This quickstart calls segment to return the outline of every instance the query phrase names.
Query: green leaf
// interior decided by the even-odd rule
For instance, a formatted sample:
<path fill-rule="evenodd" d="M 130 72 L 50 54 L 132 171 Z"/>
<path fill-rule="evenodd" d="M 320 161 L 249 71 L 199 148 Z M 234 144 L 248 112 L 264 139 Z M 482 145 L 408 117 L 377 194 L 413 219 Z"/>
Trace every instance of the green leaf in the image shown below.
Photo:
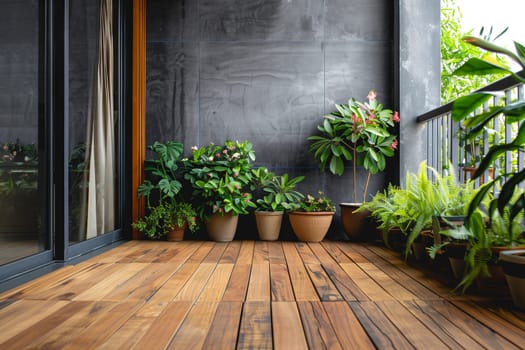
<path fill-rule="evenodd" d="M 476 109 L 491 98 L 495 94 L 486 92 L 481 92 L 475 93 L 469 95 L 463 96 L 454 101 L 452 108 L 452 118 L 455 122 L 459 122 L 466 117 Z"/>
<path fill-rule="evenodd" d="M 514 194 L 516 189 L 521 182 L 525 181 L 525 169 L 523 169 L 517 173 L 513 173 L 509 179 L 505 183 L 502 187 L 498 199 L 498 211 L 503 214 L 505 206 L 510 202 Z"/>
<path fill-rule="evenodd" d="M 477 75 L 500 74 L 509 74 L 513 72 L 507 68 L 500 66 L 478 58 L 471 58 L 456 70 L 452 74 L 461 76 L 464 75 Z"/>
<path fill-rule="evenodd" d="M 367 126 L 366 125 L 365 130 L 375 135 L 382 137 L 386 137 L 390 136 L 390 133 L 386 130 L 378 128 L 371 126 Z"/>
<path fill-rule="evenodd" d="M 475 178 L 481 176 L 497 159 L 500 155 L 508 151 L 518 150 L 520 147 L 513 144 L 502 144 L 500 145 L 496 145 L 491 147 L 487 153 L 483 158 L 480 163 L 473 176 Z"/>
<path fill-rule="evenodd" d="M 344 165 L 342 159 L 339 157 L 332 157 L 332 159 L 330 162 L 330 170 L 333 174 L 338 175 L 342 175 L 344 171 Z"/>

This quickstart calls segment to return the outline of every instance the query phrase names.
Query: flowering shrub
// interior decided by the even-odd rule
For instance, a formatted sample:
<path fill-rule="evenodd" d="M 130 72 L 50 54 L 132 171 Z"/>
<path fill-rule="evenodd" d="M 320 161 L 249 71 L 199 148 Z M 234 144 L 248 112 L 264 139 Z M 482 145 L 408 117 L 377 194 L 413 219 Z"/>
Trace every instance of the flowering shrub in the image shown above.
<path fill-rule="evenodd" d="M 394 124 L 400 121 L 399 114 L 389 109 L 384 109 L 382 104 L 378 103 L 375 93 L 372 89 L 367 96 L 368 102 L 359 102 L 352 97 L 347 104 L 336 104 L 336 111 L 324 116 L 323 124 L 318 126 L 321 135 L 310 136 L 307 140 L 312 141 L 309 150 L 319 160 L 322 171 L 328 164 L 330 172 L 336 175 L 342 175 L 345 169 L 344 164 L 347 160 L 352 162 L 354 187 L 354 202 L 357 202 L 356 187 L 357 178 L 356 169 L 358 165 L 362 165 L 368 172 L 363 194 L 363 202 L 366 201 L 366 194 L 371 174 L 384 170 L 386 166 L 386 157 L 392 157 L 398 146 L 397 136 L 391 133 Z"/>
<path fill-rule="evenodd" d="M 323 192 L 319 191 L 318 193 L 318 197 L 315 197 L 309 194 L 300 203 L 300 210 L 306 212 L 335 212 L 335 206 L 330 198 L 326 197 Z"/>
<path fill-rule="evenodd" d="M 228 140 L 222 146 L 211 144 L 202 148 L 192 147 L 192 157 L 183 160 L 185 179 L 190 182 L 193 188 L 193 198 L 197 201 L 196 205 L 198 213 L 201 219 L 206 220 L 210 214 L 222 214 L 231 212 L 235 215 L 248 213 L 247 209 L 256 206 L 252 201 L 252 195 L 250 191 L 253 189 L 252 176 L 252 164 L 255 159 L 255 154 L 252 148 L 252 144 L 247 141 L 241 142 Z"/>

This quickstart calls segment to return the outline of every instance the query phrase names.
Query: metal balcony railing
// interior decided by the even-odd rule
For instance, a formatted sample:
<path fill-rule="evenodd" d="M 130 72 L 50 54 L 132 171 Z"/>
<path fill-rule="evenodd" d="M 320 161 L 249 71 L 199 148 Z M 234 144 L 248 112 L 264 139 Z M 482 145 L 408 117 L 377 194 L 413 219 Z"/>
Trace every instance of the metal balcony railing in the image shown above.
<path fill-rule="evenodd" d="M 453 121 L 451 117 L 452 102 L 421 115 L 417 119 L 418 123 L 424 123 L 426 127 L 427 138 L 428 142 L 426 152 L 427 164 L 444 174 L 450 171 L 450 166 L 454 168 L 459 181 L 465 181 L 471 178 L 482 156 L 488 152 L 489 146 L 503 141 L 507 142 L 513 139 L 517 133 L 518 125 L 509 125 L 505 123 L 503 116 L 499 116 L 486 126 L 482 134 L 472 141 L 465 141 L 459 136 L 466 131 L 459 123 Z M 512 77 L 507 77 L 483 88 L 478 91 L 503 91 L 505 98 L 492 97 L 482 108 L 485 112 L 490 106 L 505 105 L 520 100 L 524 100 L 524 85 Z M 507 152 L 503 161 L 496 164 L 475 181 L 477 187 L 497 174 L 514 172 L 524 167 L 524 152 Z"/>

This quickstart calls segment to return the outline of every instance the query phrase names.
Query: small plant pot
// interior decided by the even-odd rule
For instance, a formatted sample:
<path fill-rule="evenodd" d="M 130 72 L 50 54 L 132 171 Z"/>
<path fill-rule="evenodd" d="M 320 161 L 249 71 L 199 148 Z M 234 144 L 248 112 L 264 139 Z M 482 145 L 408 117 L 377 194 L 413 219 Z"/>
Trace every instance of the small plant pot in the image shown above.
<path fill-rule="evenodd" d="M 184 237 L 184 235 L 185 229 L 187 225 L 185 224 L 181 227 L 175 227 L 166 234 L 167 241 L 175 242 L 173 241 L 182 241 Z"/>
<path fill-rule="evenodd" d="M 334 212 L 290 212 L 289 217 L 290 223 L 295 234 L 299 240 L 307 242 L 319 242 L 323 240 L 327 233 L 333 218 Z"/>
<path fill-rule="evenodd" d="M 277 212 L 269 211 L 258 211 L 253 214 L 255 214 L 256 224 L 259 237 L 262 240 L 271 241 L 276 241 L 279 237 L 283 215 L 283 211 L 275 211 Z"/>
<path fill-rule="evenodd" d="M 206 226 L 209 236 L 213 241 L 220 242 L 228 242 L 232 241 L 235 235 L 238 222 L 238 216 L 231 213 L 227 213 L 223 215 L 216 214 L 212 215 L 206 224 Z"/>
<path fill-rule="evenodd" d="M 369 241 L 375 239 L 375 229 L 372 228 L 369 211 L 365 211 L 356 213 L 354 211 L 358 209 L 363 203 L 340 203 L 341 213 L 341 221 L 345 232 L 351 241 Z"/>
<path fill-rule="evenodd" d="M 520 249 L 516 250 L 500 251 L 500 261 L 504 271 L 506 280 L 515 306 L 525 310 L 525 249 Z"/>

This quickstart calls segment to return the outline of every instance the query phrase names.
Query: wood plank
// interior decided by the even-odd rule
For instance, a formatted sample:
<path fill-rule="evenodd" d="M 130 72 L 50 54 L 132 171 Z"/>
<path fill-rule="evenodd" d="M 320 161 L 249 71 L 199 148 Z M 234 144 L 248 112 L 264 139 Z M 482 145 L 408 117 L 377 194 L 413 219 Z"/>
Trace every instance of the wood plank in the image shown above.
<path fill-rule="evenodd" d="M 241 245 L 240 251 L 237 260 L 237 264 L 251 264 L 253 259 L 254 249 L 254 241 L 243 241 Z"/>
<path fill-rule="evenodd" d="M 229 242 L 213 242 L 214 245 L 207 256 L 202 260 L 202 263 L 218 263 L 225 251 L 228 246 Z"/>
<path fill-rule="evenodd" d="M 50 288 L 43 289 L 26 296 L 26 298 L 47 300 L 54 299 L 71 300 L 87 289 L 104 279 L 104 277 L 118 271 L 119 266 L 115 264 L 96 264 L 91 269 L 87 269 L 64 280 Z"/>
<path fill-rule="evenodd" d="M 200 264 L 195 272 L 180 291 L 173 300 L 177 300 L 181 301 L 185 300 L 189 301 L 193 301 L 197 300 L 199 296 L 215 268 L 216 268 L 217 264 Z"/>
<path fill-rule="evenodd" d="M 336 244 L 343 253 L 350 258 L 352 262 L 357 263 L 369 263 L 369 260 L 367 259 L 362 255 L 351 248 L 353 245 L 346 242 L 338 242 Z"/>
<path fill-rule="evenodd" d="M 381 310 L 398 328 L 407 338 L 414 347 L 419 348 L 442 349 L 448 349 L 448 347 L 436 336 L 431 332 L 398 301 L 380 301 L 376 303 Z"/>
<path fill-rule="evenodd" d="M 256 241 L 254 245 L 253 261 L 252 263 L 254 264 L 265 263 L 269 262 L 269 253 L 268 242 L 266 241 Z"/>
<path fill-rule="evenodd" d="M 72 342 L 75 337 L 84 330 L 99 319 L 102 315 L 107 313 L 114 307 L 116 303 L 105 301 L 99 301 L 95 302 L 92 302 L 89 307 L 83 309 L 73 315 L 67 320 L 49 332 L 43 337 L 39 339 L 39 348 L 50 349 L 62 349 L 68 344 Z"/>
<path fill-rule="evenodd" d="M 507 304 L 504 306 L 496 304 L 493 302 L 485 302 L 481 304 L 477 303 L 482 307 L 498 315 L 498 316 L 511 323 L 520 329 L 525 330 L 525 313 L 522 312 Z"/>
<path fill-rule="evenodd" d="M 296 242 L 295 245 L 298 252 L 302 260 L 305 265 L 310 264 L 320 264 L 319 260 L 312 251 L 309 246 L 308 243 L 302 242 Z"/>
<path fill-rule="evenodd" d="M 101 317 L 91 324 L 76 337 L 62 348 L 65 350 L 84 349 L 94 349 L 99 346 L 127 321 L 132 315 L 142 304 L 141 302 L 129 301 L 125 301 L 117 304 Z"/>
<path fill-rule="evenodd" d="M 177 244 L 176 254 L 165 262 L 172 263 L 183 262 L 187 262 L 202 246 L 204 242 L 196 242 L 193 241 L 189 242 L 179 242 L 184 244 Z M 163 262 L 162 260 L 157 262 Z"/>
<path fill-rule="evenodd" d="M 443 301 L 427 301 L 428 304 L 432 306 L 435 310 L 459 327 L 465 333 L 486 348 L 493 349 L 517 349 L 520 347 L 517 347 L 499 334 L 491 329 L 483 325 L 480 321 L 472 317 L 456 307 L 450 307 L 452 306 L 449 302 Z"/>
<path fill-rule="evenodd" d="M 398 300 L 411 300 L 418 299 L 418 297 L 410 292 L 384 272 L 372 263 L 359 263 L 358 266 L 374 280 L 378 284 L 391 295 Z"/>
<path fill-rule="evenodd" d="M 483 349 L 480 345 L 467 336 L 462 339 L 456 339 L 455 335 L 458 335 L 455 326 L 450 324 L 447 320 L 439 316 L 436 317 L 442 322 L 436 322 L 429 311 L 427 314 L 428 308 L 419 300 L 417 301 L 403 301 L 401 302 L 404 307 L 433 333 L 444 343 L 451 349 Z M 469 345 L 468 347 L 465 347 L 460 341 Z M 436 315 L 435 311 L 432 315 Z M 419 306 L 423 304 L 423 307 Z M 420 304 L 415 302 L 420 302 Z"/>
<path fill-rule="evenodd" d="M 104 300 L 111 300 L 118 301 L 126 299 L 135 300 L 144 300 L 150 298 L 160 287 L 163 284 L 176 272 L 172 269 L 178 267 L 170 264 L 147 264 L 146 268 L 141 270 L 123 283 L 117 286 L 102 298 Z"/>
<path fill-rule="evenodd" d="M 294 291 L 295 299 L 298 301 L 317 301 L 319 298 L 299 255 L 293 243 L 289 242 L 283 242 L 283 249 L 287 261 L 289 273 Z"/>
<path fill-rule="evenodd" d="M 85 308 L 88 308 L 92 302 L 86 301 L 73 301 L 67 303 L 67 304 L 29 327 L 15 332 L 16 333 L 23 331 L 23 336 L 14 336 L 5 341 L 0 344 L 0 349 L 20 349 L 25 348 L 32 344 L 36 344 L 40 338 L 66 321 L 71 317 L 80 312 Z"/>
<path fill-rule="evenodd" d="M 273 301 L 295 301 L 292 284 L 291 283 L 286 264 L 280 264 L 270 263 L 270 277 L 271 299 Z"/>
<path fill-rule="evenodd" d="M 191 309 L 176 334 L 173 338 L 167 349 L 200 349 L 203 345 L 212 321 L 218 306 L 218 303 L 212 302 L 197 302 Z"/>
<path fill-rule="evenodd" d="M 149 317 L 155 317 L 160 314 L 168 302 L 173 300 L 198 268 L 200 264 L 193 264 L 187 263 L 182 266 L 161 288 L 157 290 L 155 294 L 149 299 L 143 308 L 138 312 L 138 316 Z"/>
<path fill-rule="evenodd" d="M 330 279 L 335 285 L 338 290 L 346 301 L 353 301 L 357 300 L 364 301 L 370 300 L 369 298 L 359 287 L 352 279 L 342 268 L 341 266 L 335 263 L 328 262 L 328 263 L 323 262 L 323 267 Z"/>
<path fill-rule="evenodd" d="M 129 350 L 135 348 L 135 346 L 146 333 L 149 329 L 155 320 L 155 317 L 137 317 L 133 316 L 128 320 L 112 335 L 102 343 L 98 350 Z"/>
<path fill-rule="evenodd" d="M 286 262 L 284 254 L 281 243 L 280 241 L 275 241 L 273 242 L 269 242 L 268 248 L 269 252 L 268 251 L 270 264 L 286 264 Z"/>
<path fill-rule="evenodd" d="M 272 349 L 272 344 L 273 338 L 272 334 L 270 302 L 253 301 L 251 302 L 246 302 L 243 310 L 237 345 L 237 349 Z"/>
<path fill-rule="evenodd" d="M 308 245 L 312 252 L 317 258 L 321 263 L 337 263 L 337 262 L 330 254 L 325 248 L 324 245 L 326 243 L 315 243 L 309 242 Z"/>
<path fill-rule="evenodd" d="M 333 328 L 341 345 L 345 349 L 375 349 L 373 344 L 362 327 L 347 303 L 343 301 L 337 301 L 333 302 L 321 302 L 331 322 Z"/>
<path fill-rule="evenodd" d="M 286 350 L 291 349 L 308 349 L 308 347 L 296 303 L 292 302 L 274 302 L 271 304 L 272 318 L 272 322 L 274 349 L 278 350 L 282 349 Z"/>
<path fill-rule="evenodd" d="M 320 301 L 315 302 L 298 302 L 297 304 L 300 314 L 307 342 L 310 349 L 332 349 L 336 350 L 342 348 L 332 327 L 328 316 Z"/>
<path fill-rule="evenodd" d="M 0 344 L 15 336 L 24 336 L 26 330 L 38 322 L 52 314 L 59 309 L 64 307 L 68 302 L 55 300 L 51 301 L 35 300 L 20 300 L 5 308 L 0 311 L 0 321 L 2 331 L 0 333 Z"/>
<path fill-rule="evenodd" d="M 470 349 L 482 349 L 483 347 L 466 334 L 463 331 L 457 324 L 448 320 L 429 305 L 427 301 L 419 301 L 404 302 L 405 307 L 423 322 L 442 340 L 449 346 L 455 343 L 459 344 L 459 348 Z"/>
<path fill-rule="evenodd" d="M 111 290 L 116 286 L 123 284 L 142 270 L 148 265 L 146 264 L 128 263 L 130 264 L 119 264 L 119 269 L 96 284 L 78 295 L 72 300 L 100 300 Z"/>
<path fill-rule="evenodd" d="M 325 241 L 320 243 L 320 244 L 330 255 L 337 263 L 353 263 L 353 262 L 347 255 L 342 252 L 337 243 L 338 242 Z"/>
<path fill-rule="evenodd" d="M 344 300 L 343 298 L 324 270 L 320 264 L 306 264 L 306 269 L 316 289 L 321 301 L 340 300 Z"/>
<path fill-rule="evenodd" d="M 392 322 L 383 313 L 374 302 L 350 302 L 349 305 L 363 327 L 372 341 L 378 349 L 415 349 L 412 345 Z"/>
<path fill-rule="evenodd" d="M 157 349 L 161 350 L 166 348 L 181 325 L 189 311 L 193 303 L 189 301 L 176 301 L 174 302 L 170 302 L 161 314 L 155 318 L 148 330 L 135 346 L 136 349 L 145 349 L 152 350 Z"/>
<path fill-rule="evenodd" d="M 367 295 L 369 299 L 374 301 L 383 300 L 394 300 L 394 297 L 388 293 L 377 283 L 372 279 L 358 266 L 354 263 L 345 263 L 340 265 L 345 272 L 349 275 L 358 287 L 361 290 Z"/>
<path fill-rule="evenodd" d="M 214 246 L 213 242 L 206 241 L 201 244 L 197 250 L 191 254 L 191 256 L 187 259 L 186 263 L 194 264 L 198 264 L 202 262 L 210 252 Z"/>
<path fill-rule="evenodd" d="M 234 349 L 236 345 L 239 327 L 241 318 L 241 314 L 243 303 L 241 302 L 221 302 L 219 304 L 204 343 L 202 349 Z"/>
<path fill-rule="evenodd" d="M 223 297 L 223 301 L 244 301 L 245 299 L 249 281 L 250 278 L 251 266 L 247 264 L 241 264 L 237 263 L 234 267 L 224 294 Z"/>
<path fill-rule="evenodd" d="M 210 278 L 203 289 L 198 299 L 200 301 L 213 301 L 217 302 L 221 301 L 225 291 L 231 275 L 234 265 L 232 264 L 218 264 Z"/>
<path fill-rule="evenodd" d="M 248 291 L 246 297 L 246 301 L 271 301 L 270 282 L 270 273 L 269 262 L 265 261 L 267 262 L 255 263 L 252 266 L 249 284 L 248 285 Z"/>
<path fill-rule="evenodd" d="M 456 301 L 452 301 L 452 303 L 465 312 L 478 320 L 486 326 L 512 342 L 517 346 L 525 346 L 525 328 L 520 328 L 498 316 L 498 315 L 472 302 Z"/>
<path fill-rule="evenodd" d="M 229 244 L 219 262 L 221 264 L 232 264 L 236 263 L 240 250 L 241 246 L 241 241 L 233 241 L 229 243 Z"/>
<path fill-rule="evenodd" d="M 432 299 L 439 300 L 443 298 L 439 295 L 450 294 L 450 289 L 447 290 L 442 284 L 436 281 L 437 285 L 433 284 L 429 288 L 419 282 L 429 279 L 419 270 L 417 275 L 409 275 L 408 272 L 412 271 L 413 268 L 409 266 L 402 260 L 397 257 L 391 258 L 389 261 L 385 260 L 372 251 L 373 246 L 364 247 L 356 244 L 353 248 L 358 251 L 368 259 L 374 262 L 375 265 L 399 283 L 405 288 L 415 295 L 417 295 L 423 300 L 430 300 Z"/>

